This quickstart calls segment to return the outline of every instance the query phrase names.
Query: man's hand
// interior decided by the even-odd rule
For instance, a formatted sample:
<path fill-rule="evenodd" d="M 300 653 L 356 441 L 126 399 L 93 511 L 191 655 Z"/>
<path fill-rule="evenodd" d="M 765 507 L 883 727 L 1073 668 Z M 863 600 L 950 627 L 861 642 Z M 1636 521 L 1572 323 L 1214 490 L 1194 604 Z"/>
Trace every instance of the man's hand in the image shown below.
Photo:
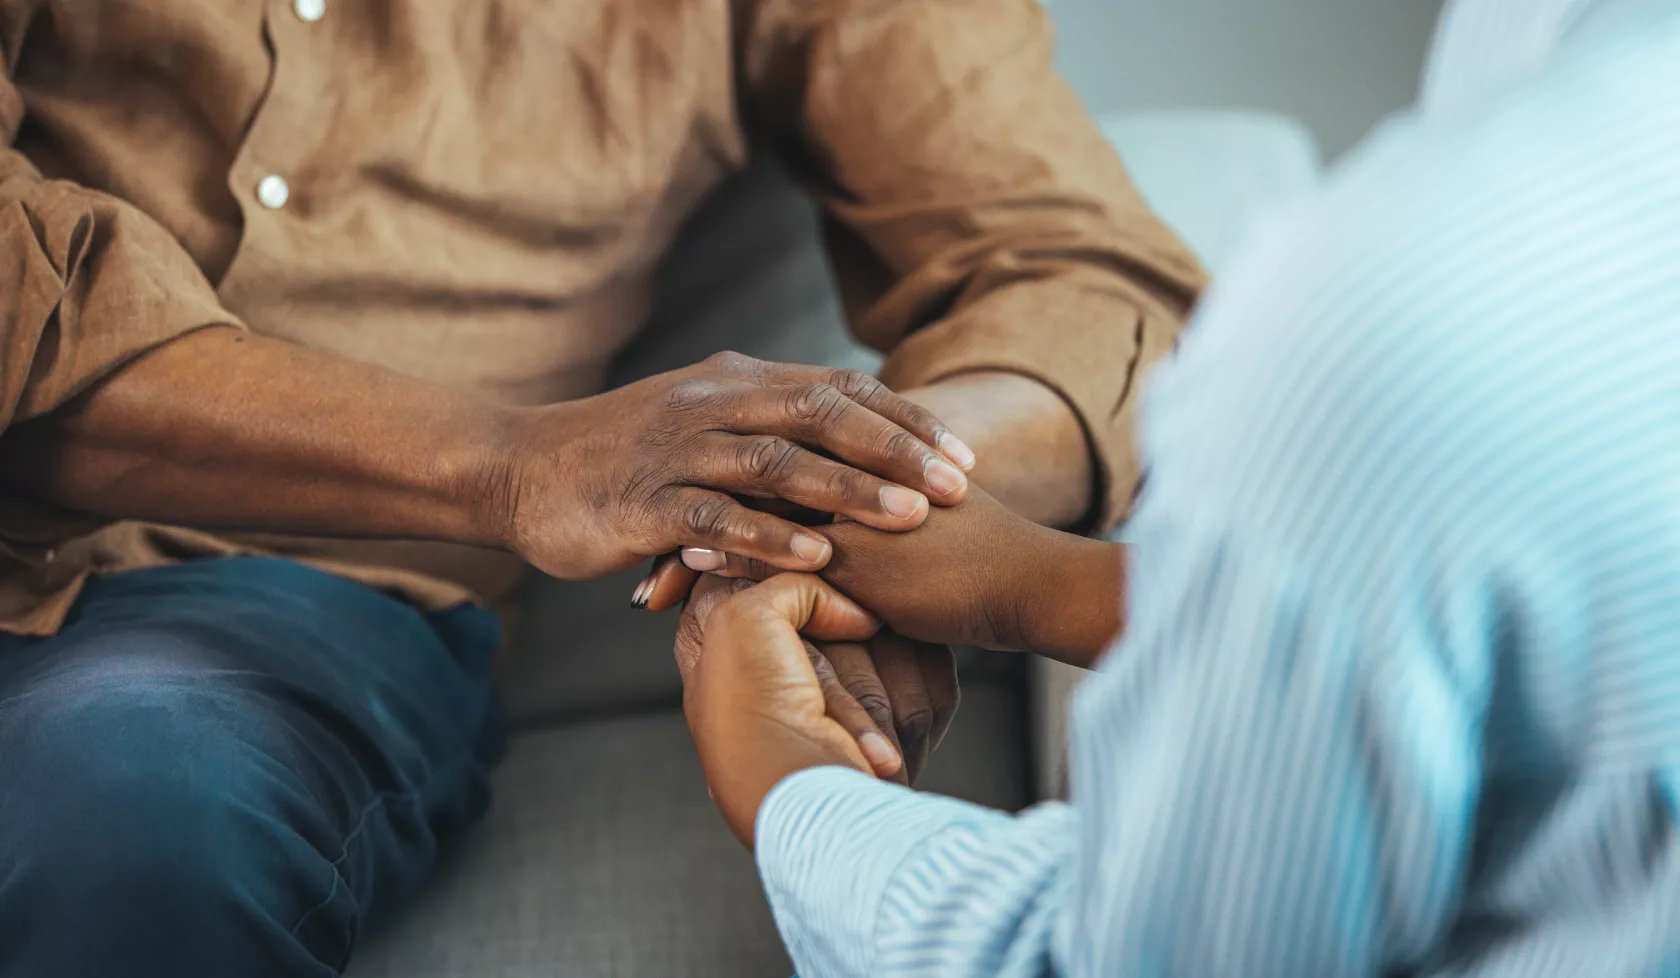
<path fill-rule="evenodd" d="M 787 574 L 735 594 L 712 611 L 705 623 L 704 648 L 689 673 L 684 694 L 684 712 L 714 799 L 735 834 L 751 848 L 758 811 L 770 790 L 788 775 L 813 766 L 836 765 L 873 772 L 851 731 L 832 717 L 806 640 L 863 641 L 873 634 L 879 623 L 858 606 L 811 575 Z"/>
<path fill-rule="evenodd" d="M 885 628 L 866 642 L 820 642 L 815 646 L 834 671 L 846 695 L 859 703 L 877 727 L 887 733 L 903 761 L 902 772 L 891 779 L 914 786 L 951 725 L 961 698 L 955 657 L 949 646 L 909 640 Z"/>
<path fill-rule="evenodd" d="M 829 715 L 854 735 L 878 776 L 912 785 L 948 729 L 960 698 L 954 657 L 948 647 L 914 642 L 884 631 L 863 642 L 807 642 L 807 650 L 824 693 Z M 679 624 L 674 653 L 685 684 L 702 657 L 707 623 L 710 613 L 729 597 L 754 585 L 752 581 L 706 575 L 695 585 Z"/>
<path fill-rule="evenodd" d="M 624 569 L 642 558 L 688 546 L 735 552 L 781 570 L 806 571 L 823 567 L 831 551 L 825 538 L 776 516 L 745 506 L 731 495 L 779 499 L 888 531 L 904 531 L 922 523 L 930 500 L 943 506 L 961 501 L 969 485 L 961 467 L 972 466 L 974 457 L 931 413 L 908 402 L 862 372 L 770 363 L 722 353 L 694 367 L 667 373 L 591 398 L 530 412 L 515 422 L 508 461 L 511 546 L 538 567 L 558 578 L 589 578 Z"/>
<path fill-rule="evenodd" d="M 932 414 L 903 400 L 863 373 L 765 363 L 728 354 L 597 397 L 543 408 L 507 408 L 347 359 L 226 327 L 185 335 L 149 352 L 55 412 L 0 433 L 0 486 L 23 498 L 94 516 L 275 533 L 432 540 L 511 549 L 553 575 L 576 578 L 602 574 L 684 545 L 731 548 L 781 568 L 804 570 L 823 566 L 830 551 L 827 541 L 773 515 L 752 512 L 729 495 L 777 497 L 893 531 L 918 526 L 929 505 L 962 499 L 972 455 Z"/>

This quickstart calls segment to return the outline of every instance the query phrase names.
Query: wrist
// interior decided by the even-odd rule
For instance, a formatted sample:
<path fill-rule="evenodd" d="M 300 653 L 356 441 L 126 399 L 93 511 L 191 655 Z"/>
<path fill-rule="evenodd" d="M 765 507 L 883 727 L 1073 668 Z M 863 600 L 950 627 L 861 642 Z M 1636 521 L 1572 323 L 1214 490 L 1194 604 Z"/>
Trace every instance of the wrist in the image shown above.
<path fill-rule="evenodd" d="M 861 770 L 845 753 L 796 734 L 784 728 L 771 727 L 754 736 L 743 737 L 728 746 L 748 746 L 746 751 L 700 749 L 702 763 L 715 804 L 737 837 L 750 849 L 754 848 L 757 821 L 765 801 L 779 785 L 792 776 L 813 768 L 832 767 Z"/>
<path fill-rule="evenodd" d="M 1038 558 L 1023 563 L 1035 570 L 1015 588 L 1021 642 L 1029 651 L 1088 669 L 1119 633 L 1122 624 L 1123 584 L 1123 549 L 1119 544 L 1045 530 Z"/>
<path fill-rule="evenodd" d="M 522 473 L 539 409 L 511 408 L 491 405 L 464 424 L 455 442 L 455 449 L 442 466 L 444 483 L 464 538 L 460 542 L 506 550 L 516 550 L 518 504 L 524 477 Z"/>

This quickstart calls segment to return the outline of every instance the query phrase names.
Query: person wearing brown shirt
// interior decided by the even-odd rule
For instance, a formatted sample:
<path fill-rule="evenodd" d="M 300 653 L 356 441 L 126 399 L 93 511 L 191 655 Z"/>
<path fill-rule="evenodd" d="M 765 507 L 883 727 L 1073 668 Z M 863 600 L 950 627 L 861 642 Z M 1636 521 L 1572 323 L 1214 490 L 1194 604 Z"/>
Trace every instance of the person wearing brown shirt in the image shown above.
<path fill-rule="evenodd" d="M 1047 524 L 1105 526 L 1123 516 L 1138 477 L 1130 433 L 1138 374 L 1167 352 L 1202 280 L 1194 260 L 1145 208 L 1101 135 L 1050 67 L 1050 29 L 1035 0 L 599 0 L 0 0 L 0 270 L 0 920 L 26 923 L 0 929 L 0 974 L 302 975 L 340 972 L 361 921 L 393 908 L 430 866 L 436 838 L 480 814 L 500 735 L 488 674 L 499 606 L 529 565 L 562 578 L 591 578 L 685 546 L 730 553 L 799 571 L 823 566 L 827 541 L 735 499 L 766 496 L 904 531 L 978 480 L 1008 505 Z M 879 379 L 729 356 L 602 393 L 606 367 L 647 316 L 653 268 L 687 214 L 758 151 L 776 153 L 820 204 L 832 264 L 855 335 L 888 355 Z"/>

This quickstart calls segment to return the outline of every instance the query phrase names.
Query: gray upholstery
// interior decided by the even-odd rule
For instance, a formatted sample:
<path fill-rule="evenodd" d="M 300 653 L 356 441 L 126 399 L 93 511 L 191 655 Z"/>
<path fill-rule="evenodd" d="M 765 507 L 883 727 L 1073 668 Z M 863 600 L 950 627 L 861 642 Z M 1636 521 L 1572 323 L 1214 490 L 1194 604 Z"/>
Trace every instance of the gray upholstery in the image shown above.
<path fill-rule="evenodd" d="M 728 832 L 708 799 L 680 711 L 671 709 L 585 721 L 524 734 L 496 778 L 498 796 L 486 823 L 446 854 L 442 873 L 398 919 L 364 943 L 350 969 L 350 978 L 567 978 L 671 976 L 690 978 L 786 978 L 790 973 L 748 854 Z M 1029 734 L 1017 678 L 986 674 L 966 687 L 958 722 L 924 778 L 923 786 L 997 807 L 1018 808 L 1026 798 L 1025 748 Z"/>
<path fill-rule="evenodd" d="M 592 582 L 533 581 L 528 591 L 519 645 L 509 653 L 500 680 L 504 701 L 516 728 L 608 712 L 677 706 L 682 690 L 671 652 L 678 616 L 635 611 L 627 599 L 647 568 L 642 565 L 631 572 Z"/>

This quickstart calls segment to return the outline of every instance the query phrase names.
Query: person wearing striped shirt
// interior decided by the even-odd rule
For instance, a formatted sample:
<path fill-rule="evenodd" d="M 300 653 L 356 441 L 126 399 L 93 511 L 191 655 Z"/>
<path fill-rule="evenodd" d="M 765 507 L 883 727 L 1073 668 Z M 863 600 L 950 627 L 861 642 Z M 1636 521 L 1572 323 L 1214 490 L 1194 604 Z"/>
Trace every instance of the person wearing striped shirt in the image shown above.
<path fill-rule="evenodd" d="M 1383 127 L 1314 194 L 1270 215 L 1151 385 L 1142 425 L 1150 476 L 1127 534 L 1125 628 L 1074 702 L 1071 800 L 1008 815 L 878 781 L 824 708 L 801 639 L 858 639 L 882 620 L 903 634 L 1090 655 L 1118 622 L 1119 549 L 1026 526 L 979 495 L 907 535 L 836 526 L 832 583 L 791 575 L 743 591 L 712 610 L 685 697 L 692 731 L 719 808 L 755 852 L 778 923 L 802 976 L 1136 976 L 1140 978 L 1680 976 L 1680 2 L 1667 0 L 1468 0 L 1450 5 L 1419 108 Z"/>

